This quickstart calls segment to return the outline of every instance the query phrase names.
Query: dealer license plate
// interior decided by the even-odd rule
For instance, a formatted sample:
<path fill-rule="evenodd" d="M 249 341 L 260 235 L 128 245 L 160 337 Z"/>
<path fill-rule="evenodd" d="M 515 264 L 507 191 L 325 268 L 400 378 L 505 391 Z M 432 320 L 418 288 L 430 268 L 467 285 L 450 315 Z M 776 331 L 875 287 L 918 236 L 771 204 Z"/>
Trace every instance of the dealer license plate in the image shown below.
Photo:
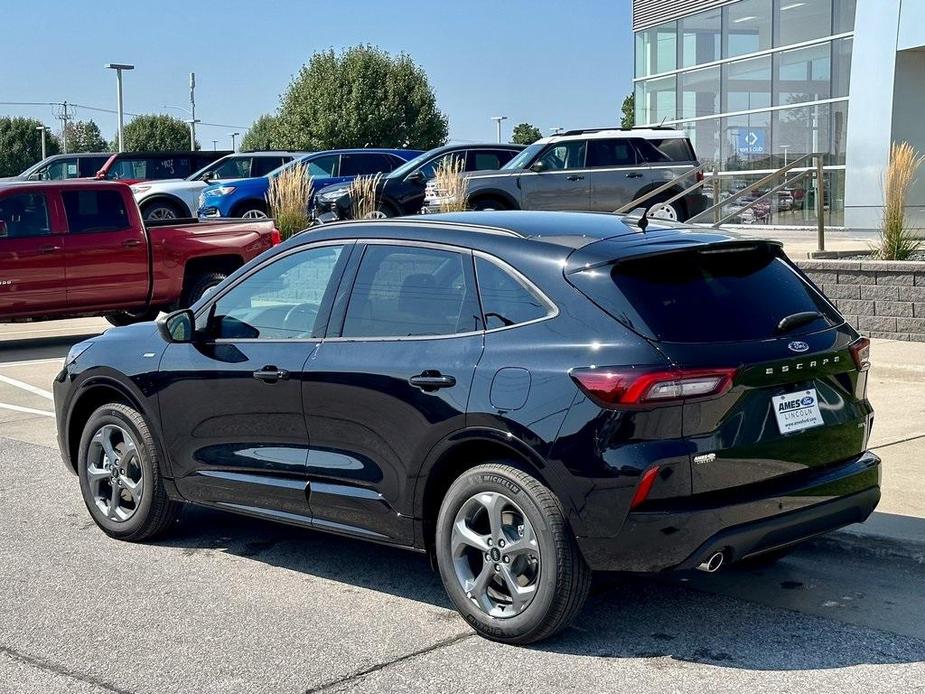
<path fill-rule="evenodd" d="M 772 397 L 772 403 L 780 432 L 786 434 L 797 432 L 806 429 L 823 425 L 823 419 L 819 408 L 817 394 L 815 388 Z"/>

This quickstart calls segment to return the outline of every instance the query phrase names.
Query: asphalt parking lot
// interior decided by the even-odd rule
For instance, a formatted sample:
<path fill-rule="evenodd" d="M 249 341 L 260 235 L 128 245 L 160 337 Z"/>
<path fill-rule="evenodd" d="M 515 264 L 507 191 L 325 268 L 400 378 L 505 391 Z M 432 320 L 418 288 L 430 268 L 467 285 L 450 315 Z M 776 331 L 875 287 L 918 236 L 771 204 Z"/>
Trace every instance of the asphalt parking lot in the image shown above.
<path fill-rule="evenodd" d="M 914 561 L 846 547 L 827 539 L 812 542 L 770 570 L 731 569 L 716 575 L 690 574 L 660 579 L 602 576 L 577 623 L 553 640 L 525 648 L 498 645 L 476 637 L 451 607 L 426 559 L 406 552 L 209 511 L 188 510 L 174 536 L 153 544 L 133 545 L 110 540 L 95 527 L 84 507 L 75 480 L 62 466 L 55 444 L 50 385 L 70 344 L 107 326 L 97 319 L 0 328 L 0 692 L 388 692 L 685 691 L 861 692 L 866 691 L 925 692 L 925 566 Z"/>

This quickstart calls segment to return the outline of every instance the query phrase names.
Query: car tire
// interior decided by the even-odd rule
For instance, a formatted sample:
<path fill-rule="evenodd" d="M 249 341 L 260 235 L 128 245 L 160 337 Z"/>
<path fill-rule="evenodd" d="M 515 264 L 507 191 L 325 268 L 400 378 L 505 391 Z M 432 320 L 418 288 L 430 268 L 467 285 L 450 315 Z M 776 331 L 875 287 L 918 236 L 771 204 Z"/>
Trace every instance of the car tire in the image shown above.
<path fill-rule="evenodd" d="M 501 210 L 505 210 L 509 209 L 509 205 L 508 205 L 498 198 L 489 197 L 477 199 L 471 203 L 472 210 L 478 211 Z"/>
<path fill-rule="evenodd" d="M 448 594 L 458 611 L 479 634 L 491 640 L 514 644 L 527 644 L 547 638 L 565 627 L 579 612 L 587 596 L 591 580 L 591 572 L 580 553 L 561 504 L 552 491 L 536 478 L 508 461 L 496 461 L 474 467 L 455 480 L 444 496 L 437 519 L 435 551 L 440 574 Z"/>
<path fill-rule="evenodd" d="M 157 318 L 161 309 L 153 308 L 138 313 L 122 311 L 105 315 L 105 319 L 112 325 L 118 327 L 129 325 L 136 323 L 151 321 Z"/>
<path fill-rule="evenodd" d="M 212 290 L 227 277 L 227 274 L 220 272 L 208 272 L 195 277 L 184 292 L 181 302 L 181 307 L 190 307 L 200 299 Z"/>
<path fill-rule="evenodd" d="M 153 539 L 167 531 L 178 518 L 181 504 L 169 498 L 163 484 L 160 460 L 149 428 L 142 415 L 133 408 L 121 403 L 112 403 L 100 407 L 91 414 L 84 427 L 78 449 L 78 474 L 81 492 L 86 506 L 96 524 L 108 535 L 117 539 L 136 542 Z M 115 454 L 111 460 L 107 448 Z"/>
<path fill-rule="evenodd" d="M 686 217 L 685 211 L 679 200 L 665 206 L 664 201 L 669 199 L 671 196 L 659 196 L 654 199 L 646 203 L 646 216 L 651 219 L 663 219 L 669 221 L 684 221 Z"/>
<path fill-rule="evenodd" d="M 191 216 L 179 208 L 178 204 L 165 200 L 155 200 L 142 205 L 141 210 L 142 217 L 144 221 L 156 221 L 185 218 Z"/>

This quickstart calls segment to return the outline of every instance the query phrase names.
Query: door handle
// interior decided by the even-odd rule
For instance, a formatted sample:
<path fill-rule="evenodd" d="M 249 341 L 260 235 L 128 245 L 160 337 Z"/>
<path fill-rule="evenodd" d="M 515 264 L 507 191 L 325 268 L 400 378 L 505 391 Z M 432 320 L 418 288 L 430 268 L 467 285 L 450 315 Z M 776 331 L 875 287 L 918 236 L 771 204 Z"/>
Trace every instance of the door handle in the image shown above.
<path fill-rule="evenodd" d="M 63 249 L 59 246 L 50 244 L 40 246 L 38 250 L 42 254 L 49 254 L 57 252 Z"/>
<path fill-rule="evenodd" d="M 455 377 L 441 374 L 438 370 L 424 370 L 420 375 L 413 376 L 408 379 L 409 384 L 426 392 L 430 392 L 438 390 L 442 388 L 453 387 L 456 383 Z"/>
<path fill-rule="evenodd" d="M 632 172 L 634 173 L 630 173 L 626 174 L 626 178 L 640 178 L 644 175 L 643 174 L 636 172 Z"/>
<path fill-rule="evenodd" d="M 275 383 L 281 380 L 287 380 L 290 375 L 289 371 L 277 367 L 272 365 L 268 365 L 252 373 L 255 379 L 263 381 L 267 383 Z"/>
<path fill-rule="evenodd" d="M 579 181 L 584 180 L 584 176 L 578 175 L 573 175 L 575 174 L 567 176 L 567 180 L 570 181 Z"/>
<path fill-rule="evenodd" d="M 136 247 L 140 245 L 141 241 L 137 239 L 128 239 L 123 241 L 121 245 L 125 248 Z"/>

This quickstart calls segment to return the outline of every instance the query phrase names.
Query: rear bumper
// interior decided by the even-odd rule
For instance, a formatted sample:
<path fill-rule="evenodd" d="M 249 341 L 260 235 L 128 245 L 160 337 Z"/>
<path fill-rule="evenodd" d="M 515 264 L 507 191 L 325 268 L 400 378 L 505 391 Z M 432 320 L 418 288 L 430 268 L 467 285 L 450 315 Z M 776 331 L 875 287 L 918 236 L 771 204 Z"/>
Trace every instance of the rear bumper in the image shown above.
<path fill-rule="evenodd" d="M 617 537 L 605 538 L 578 537 L 578 541 L 586 561 L 594 570 L 649 572 L 693 568 L 715 552 L 725 552 L 727 561 L 735 561 L 800 542 L 817 535 L 865 520 L 874 510 L 880 498 L 880 459 L 872 453 L 866 452 L 857 458 L 826 470 L 789 488 L 776 489 L 774 494 L 755 498 L 745 498 L 721 505 L 698 505 L 695 500 L 671 510 L 630 513 Z"/>

